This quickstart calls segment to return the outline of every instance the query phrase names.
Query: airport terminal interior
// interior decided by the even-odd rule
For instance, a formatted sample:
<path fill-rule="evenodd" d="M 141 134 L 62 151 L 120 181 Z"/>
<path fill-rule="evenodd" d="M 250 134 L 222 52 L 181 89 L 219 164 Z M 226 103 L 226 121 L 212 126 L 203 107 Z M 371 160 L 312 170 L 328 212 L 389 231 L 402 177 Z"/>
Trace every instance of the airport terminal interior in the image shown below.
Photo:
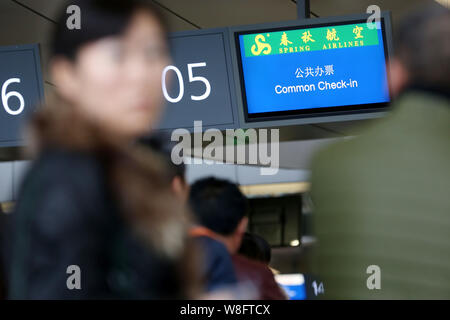
<path fill-rule="evenodd" d="M 237 185 L 248 200 L 248 232 L 264 238 L 271 248 L 270 268 L 289 299 L 305 299 L 310 257 L 319 244 L 316 235 L 315 201 L 311 193 L 311 180 L 314 175 L 319 182 L 329 177 L 337 190 L 345 190 L 355 179 L 346 175 L 347 166 L 336 162 L 337 168 L 345 172 L 341 174 L 325 172 L 316 176 L 312 171 L 314 158 L 323 150 L 358 138 L 360 132 L 383 119 L 390 112 L 386 108 L 392 93 L 387 92 L 385 60 L 397 53 L 393 43 L 396 31 L 405 15 L 413 8 L 426 2 L 421 0 L 191 0 L 149 0 L 167 20 L 172 53 L 172 67 L 164 69 L 163 82 L 166 110 L 156 131 L 171 135 L 177 130 L 177 137 L 189 143 L 182 156 L 186 169 L 185 178 L 188 185 L 208 177 L 223 179 Z M 32 156 L 26 151 L 28 144 L 23 132 L 29 99 L 45 101 L 58 90 L 50 69 L 52 54 L 52 37 L 64 0 L 0 0 L 0 83 L 4 108 L 0 108 L 0 166 L 0 205 L 5 214 L 14 214 L 21 194 L 22 182 L 33 162 Z M 17 123 L 9 127 L 6 123 L 17 107 L 11 92 L 21 91 L 19 81 L 12 75 L 2 76 L 10 71 L 9 66 L 25 66 L 32 62 L 36 72 L 35 80 L 38 89 L 31 88 L 25 95 L 25 111 L 20 116 L 20 134 Z M 376 29 L 366 28 L 363 15 L 376 11 L 367 11 L 370 6 L 381 8 L 381 21 Z M 346 211 L 354 203 L 357 207 L 364 196 L 347 198 L 337 191 L 339 211 Z M 208 134 L 220 136 L 220 152 L 208 150 Z M 364 76 L 362 70 L 348 71 L 354 63 L 372 68 Z M 310 54 L 310 60 L 288 60 L 303 54 Z M 437 293 L 448 299 L 450 295 L 448 286 Z M 316 195 L 326 198 L 331 189 L 323 188 Z M 169 74 L 174 85 L 166 87 L 164 80 Z M 35 61 L 28 61 L 24 52 L 32 52 Z M 440 5 L 449 9 L 449 1 L 439 0 Z M 324 40 L 318 39 L 319 29 L 326 33 Z M 364 48 L 366 61 L 356 54 Z M 344 93 L 352 90 L 362 90 L 352 96 Z M 303 85 L 311 79 L 316 81 L 308 87 Z M 450 215 L 450 203 L 446 199 L 446 210 Z M 355 175 L 363 170 L 355 164 Z M 448 162 L 444 174 L 448 178 L 449 169 Z M 324 237 L 326 245 L 334 240 Z M 361 222 L 359 231 L 368 226 Z M 269 84 L 266 80 L 273 76 L 274 81 Z M 414 187 L 421 190 L 420 180 Z M 349 69 L 344 71 L 345 58 Z M 320 293 L 316 282 L 314 292 Z M 319 168 L 326 159 L 320 158 Z M 244 153 L 236 157 L 233 151 Z M 369 276 L 364 269 L 362 278 Z M 357 216 L 350 216 L 354 220 L 360 222 Z M 81 9 L 81 27 L 84 13 Z M 372 89 L 364 91 L 365 84 Z M 342 72 L 341 78 L 333 76 Z M 28 86 L 22 77 L 22 85 Z"/>

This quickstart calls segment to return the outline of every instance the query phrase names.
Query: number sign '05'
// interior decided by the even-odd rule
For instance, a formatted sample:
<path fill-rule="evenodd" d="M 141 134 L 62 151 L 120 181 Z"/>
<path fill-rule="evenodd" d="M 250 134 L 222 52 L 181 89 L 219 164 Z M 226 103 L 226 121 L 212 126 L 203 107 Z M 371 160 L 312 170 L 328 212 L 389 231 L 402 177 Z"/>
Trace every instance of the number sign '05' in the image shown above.
<path fill-rule="evenodd" d="M 15 146 L 19 146 L 25 144 L 22 139 L 24 126 L 26 124 L 28 117 L 36 107 L 39 102 L 43 100 L 43 87 L 40 63 L 39 49 L 37 45 L 23 45 L 21 46 L 0 47 L 0 147 Z"/>
<path fill-rule="evenodd" d="M 202 120 L 205 128 L 211 127 L 218 128 L 234 128 L 237 121 L 234 102 L 235 98 L 232 89 L 233 83 L 230 74 L 230 50 L 228 42 L 228 34 L 226 29 L 214 29 L 210 30 L 201 30 L 182 32 L 171 34 L 170 41 L 172 51 L 173 63 L 165 68 L 162 75 L 162 84 L 163 92 L 167 105 L 160 129 L 193 128 L 194 121 Z"/>

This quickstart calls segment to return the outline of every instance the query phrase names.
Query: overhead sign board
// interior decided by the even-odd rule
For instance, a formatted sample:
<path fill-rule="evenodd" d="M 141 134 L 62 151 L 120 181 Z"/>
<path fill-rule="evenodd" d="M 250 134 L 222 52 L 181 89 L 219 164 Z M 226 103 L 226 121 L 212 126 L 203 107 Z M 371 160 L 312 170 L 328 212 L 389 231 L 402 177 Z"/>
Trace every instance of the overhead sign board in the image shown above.
<path fill-rule="evenodd" d="M 390 19 L 385 13 L 380 20 L 370 25 L 364 15 L 304 20 L 296 22 L 233 28 L 233 35 L 235 59 L 235 72 L 238 78 L 237 89 L 240 97 L 241 125 L 245 127 L 252 126 L 262 126 L 268 122 L 281 126 L 286 125 L 321 122 L 337 120 L 336 116 L 340 115 L 341 120 L 352 120 L 348 115 L 360 115 L 365 112 L 379 112 L 385 110 L 390 100 L 387 72 L 387 62 L 391 49 Z"/>
<path fill-rule="evenodd" d="M 16 46 L 0 47 L 0 147 L 19 146 L 24 144 L 23 137 L 23 130 L 29 116 L 44 97 L 42 76 L 40 62 L 39 50 L 37 45 L 22 45 Z"/>
<path fill-rule="evenodd" d="M 231 60 L 227 29 L 213 29 L 211 30 L 203 30 L 175 33 L 170 36 L 173 64 L 165 68 L 162 77 L 164 97 L 167 103 L 160 129 L 190 128 L 194 127 L 194 121 L 202 121 L 204 128 L 212 127 L 217 128 L 232 128 L 237 126 L 234 86 L 231 70 Z M 168 82 L 169 74 L 172 81 Z"/>
<path fill-rule="evenodd" d="M 303 114 L 316 114 L 320 112 L 345 111 L 383 106 L 390 101 L 387 78 L 386 53 L 382 24 L 377 22 L 377 28 L 370 29 L 364 21 L 356 23 L 337 24 L 333 23 L 320 27 L 302 27 L 293 29 L 289 28 L 277 31 L 267 30 L 238 34 L 240 54 L 240 70 L 242 77 L 243 96 L 247 120 L 286 115 L 299 116 Z"/>
<path fill-rule="evenodd" d="M 170 130 L 179 128 L 194 129 L 194 121 L 202 121 L 202 128 L 228 129 L 293 125 L 366 119 L 384 109 L 389 100 L 386 65 L 392 46 L 389 13 L 382 13 L 381 19 L 372 30 L 366 24 L 367 15 L 308 19 L 276 23 L 174 33 L 170 35 L 173 63 L 165 68 L 161 78 L 166 107 L 159 129 Z M 44 97 L 38 45 L 0 47 L 0 146 L 18 146 L 24 143 L 22 139 L 23 129 L 28 117 Z"/>

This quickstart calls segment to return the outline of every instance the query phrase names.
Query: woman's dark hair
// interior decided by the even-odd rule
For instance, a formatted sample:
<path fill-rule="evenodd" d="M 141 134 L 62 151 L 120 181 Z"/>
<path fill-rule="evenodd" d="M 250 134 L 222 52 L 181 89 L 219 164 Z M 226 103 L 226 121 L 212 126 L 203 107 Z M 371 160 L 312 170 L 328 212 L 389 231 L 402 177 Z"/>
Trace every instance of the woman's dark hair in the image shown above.
<path fill-rule="evenodd" d="M 271 248 L 268 242 L 263 238 L 258 235 L 246 232 L 244 235 L 239 251 L 239 254 L 243 255 L 250 259 L 258 261 L 264 263 L 268 265 L 271 259 Z"/>
<path fill-rule="evenodd" d="M 171 136 L 167 133 L 159 131 L 154 133 L 150 136 L 141 138 L 138 142 L 142 145 L 149 148 L 163 158 L 164 162 L 168 165 L 170 171 L 169 176 L 171 182 L 175 177 L 179 177 L 183 181 L 185 181 L 186 167 L 184 163 L 176 164 L 172 161 L 171 155 L 172 151 L 176 144 L 175 142 L 171 141 Z"/>
<path fill-rule="evenodd" d="M 75 60 L 78 50 L 84 45 L 106 37 L 119 35 L 122 34 L 129 24 L 135 13 L 139 10 L 144 10 L 152 14 L 161 26 L 165 34 L 167 34 L 168 28 L 167 22 L 158 7 L 148 1 L 136 0 L 72 0 L 62 7 L 57 19 L 57 24 L 53 35 L 52 52 L 52 56 L 62 56 L 71 60 Z M 67 22 L 71 14 L 67 13 L 67 8 L 72 5 L 79 6 L 81 15 L 80 17 L 81 23 L 80 29 L 68 29 Z"/>

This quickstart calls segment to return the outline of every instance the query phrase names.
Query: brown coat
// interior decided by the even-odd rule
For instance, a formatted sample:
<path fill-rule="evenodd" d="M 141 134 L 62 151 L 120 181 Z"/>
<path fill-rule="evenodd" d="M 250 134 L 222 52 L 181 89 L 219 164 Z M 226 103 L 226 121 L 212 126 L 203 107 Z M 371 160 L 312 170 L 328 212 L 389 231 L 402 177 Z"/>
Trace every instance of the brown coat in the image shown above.
<path fill-rule="evenodd" d="M 251 260 L 239 254 L 234 254 L 232 259 L 236 272 L 239 281 L 251 281 L 256 287 L 259 294 L 259 300 L 286 300 L 286 297 L 279 286 L 276 282 L 273 274 L 267 265 L 259 262 Z"/>

